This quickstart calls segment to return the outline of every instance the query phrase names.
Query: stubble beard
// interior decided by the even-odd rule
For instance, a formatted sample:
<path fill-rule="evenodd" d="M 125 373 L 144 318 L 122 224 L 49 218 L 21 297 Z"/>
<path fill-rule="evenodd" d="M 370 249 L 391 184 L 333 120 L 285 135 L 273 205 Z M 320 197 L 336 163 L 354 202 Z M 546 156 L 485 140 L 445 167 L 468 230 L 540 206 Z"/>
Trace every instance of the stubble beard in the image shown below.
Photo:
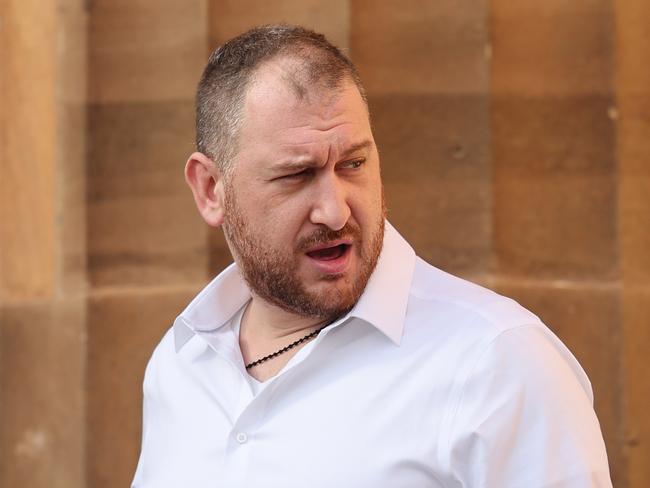
<path fill-rule="evenodd" d="M 255 235 L 254 229 L 250 229 L 237 204 L 233 189 L 226 187 L 224 206 L 225 212 L 224 233 L 232 251 L 242 276 L 254 294 L 288 312 L 325 321 L 333 321 L 349 312 L 361 296 L 376 265 L 383 246 L 385 206 L 382 193 L 382 207 L 379 219 L 367 236 L 367 244 L 358 223 L 348 222 L 341 230 L 335 231 L 323 226 L 298 241 L 287 246 L 286 250 L 274 249 L 264 242 L 264 236 Z M 330 287 L 326 293 L 317 293 L 307 290 L 298 274 L 300 261 L 308 248 L 320 243 L 328 242 L 342 238 L 352 238 L 354 243 L 352 251 L 356 252 L 360 266 L 356 276 L 322 275 L 323 282 L 343 281 L 342 286 Z"/>

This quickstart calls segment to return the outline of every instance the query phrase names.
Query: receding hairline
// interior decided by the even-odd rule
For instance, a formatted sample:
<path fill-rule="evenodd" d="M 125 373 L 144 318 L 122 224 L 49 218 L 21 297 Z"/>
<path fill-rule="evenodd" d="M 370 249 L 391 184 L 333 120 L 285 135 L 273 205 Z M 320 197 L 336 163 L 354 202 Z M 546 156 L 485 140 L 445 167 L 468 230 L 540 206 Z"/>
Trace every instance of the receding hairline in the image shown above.
<path fill-rule="evenodd" d="M 310 61 L 290 53 L 279 53 L 260 62 L 249 75 L 242 94 L 242 110 L 251 91 L 256 86 L 260 86 L 265 82 L 272 81 L 267 79 L 262 81 L 265 73 L 273 72 L 275 67 L 279 68 L 275 80 L 282 86 L 289 88 L 298 101 L 311 100 L 310 95 L 316 95 L 319 99 L 324 95 L 331 95 L 331 98 L 335 98 L 343 92 L 348 84 L 354 87 L 368 110 L 365 93 L 359 85 L 352 74 L 343 70 L 335 80 L 324 81 L 319 79 L 312 80 L 306 79 L 307 75 L 300 71 L 310 65 Z"/>
<path fill-rule="evenodd" d="M 298 26 L 280 24 L 257 27 L 230 40 L 215 50 L 211 55 L 200 81 L 197 91 L 196 106 L 197 148 L 213 160 L 224 172 L 228 172 L 229 162 L 239 150 L 241 124 L 247 97 L 251 89 L 259 80 L 259 75 L 267 66 L 277 63 L 288 67 L 283 78 L 284 85 L 289 87 L 299 100 L 316 93 L 321 94 L 329 92 L 335 94 L 349 82 L 353 83 L 368 112 L 366 93 L 356 68 L 349 58 L 338 48 L 330 43 L 323 35 Z"/>
<path fill-rule="evenodd" d="M 284 53 L 278 53 L 259 63 L 250 73 L 243 90 L 241 104 L 239 108 L 241 119 L 234 138 L 232 161 L 223 168 L 225 178 L 231 177 L 235 165 L 234 163 L 241 148 L 242 129 L 247 117 L 247 107 L 250 102 L 249 96 L 254 88 L 271 82 L 275 82 L 288 89 L 298 103 L 320 103 L 319 100 L 326 99 L 327 103 L 341 96 L 348 86 L 355 89 L 365 108 L 367 117 L 370 118 L 367 100 L 357 82 L 350 73 L 343 72 L 334 85 L 321 82 L 317 82 L 307 87 L 304 91 L 297 88 L 296 80 L 285 76 L 286 71 L 281 70 L 270 80 L 264 79 L 264 73 L 268 73 L 275 66 L 280 66 L 284 63 L 293 66 L 297 66 L 303 63 L 303 58 Z"/>

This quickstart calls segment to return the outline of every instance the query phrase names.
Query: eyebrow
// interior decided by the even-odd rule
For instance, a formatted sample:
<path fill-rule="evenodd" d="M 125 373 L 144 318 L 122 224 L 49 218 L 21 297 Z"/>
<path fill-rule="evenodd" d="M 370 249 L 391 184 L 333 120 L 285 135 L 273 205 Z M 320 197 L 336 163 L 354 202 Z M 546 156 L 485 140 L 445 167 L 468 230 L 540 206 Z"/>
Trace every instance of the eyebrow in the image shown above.
<path fill-rule="evenodd" d="M 296 170 L 301 170 L 315 167 L 319 165 L 317 161 L 309 157 L 298 157 L 294 159 L 284 160 L 273 166 L 273 171 Z M 349 146 L 341 155 L 341 159 L 344 159 L 361 150 L 369 148 L 373 146 L 373 140 L 367 139 Z"/>
<path fill-rule="evenodd" d="M 373 146 L 373 140 L 367 139 L 360 142 L 354 144 L 347 149 L 342 153 L 342 157 L 345 158 L 362 149 L 367 149 Z"/>

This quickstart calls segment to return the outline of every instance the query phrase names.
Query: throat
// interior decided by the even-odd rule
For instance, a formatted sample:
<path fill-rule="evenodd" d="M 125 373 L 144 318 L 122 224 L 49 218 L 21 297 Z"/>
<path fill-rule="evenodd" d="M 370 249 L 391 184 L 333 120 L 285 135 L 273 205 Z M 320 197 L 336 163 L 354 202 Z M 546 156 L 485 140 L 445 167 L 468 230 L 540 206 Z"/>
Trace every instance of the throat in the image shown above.
<path fill-rule="evenodd" d="M 297 316 L 277 308 L 254 295 L 244 310 L 240 321 L 239 332 L 239 346 L 247 373 L 254 378 L 262 382 L 278 374 L 290 359 L 303 347 L 315 339 L 322 330 L 334 322 L 329 320 L 318 320 L 311 317 Z"/>

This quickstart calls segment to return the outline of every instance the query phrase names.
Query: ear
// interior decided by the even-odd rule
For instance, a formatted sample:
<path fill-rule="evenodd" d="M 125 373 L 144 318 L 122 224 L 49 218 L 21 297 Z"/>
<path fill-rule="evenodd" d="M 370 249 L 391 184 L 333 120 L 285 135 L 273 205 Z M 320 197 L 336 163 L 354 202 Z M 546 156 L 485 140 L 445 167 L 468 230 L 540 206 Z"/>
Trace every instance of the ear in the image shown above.
<path fill-rule="evenodd" d="M 215 163 L 205 155 L 199 152 L 195 152 L 188 158 L 185 168 L 185 178 L 187 183 L 191 189 L 199 212 L 207 224 L 214 227 L 218 227 L 224 222 L 223 191 L 223 181 L 219 174 Z"/>

